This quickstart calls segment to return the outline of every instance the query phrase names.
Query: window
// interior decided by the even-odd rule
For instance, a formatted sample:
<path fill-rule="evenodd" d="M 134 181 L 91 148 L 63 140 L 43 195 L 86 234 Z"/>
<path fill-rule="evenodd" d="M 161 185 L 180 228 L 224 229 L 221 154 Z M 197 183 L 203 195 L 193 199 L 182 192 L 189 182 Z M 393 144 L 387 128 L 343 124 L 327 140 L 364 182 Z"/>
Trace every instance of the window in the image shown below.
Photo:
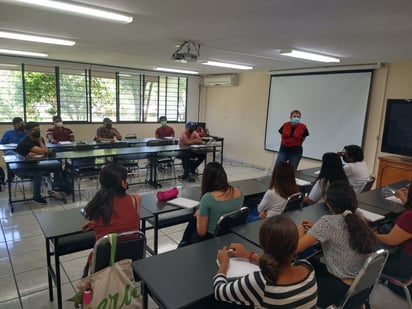
<path fill-rule="evenodd" d="M 142 101 L 141 86 L 142 79 L 141 75 L 132 75 L 118 74 L 119 86 L 119 121 L 134 121 L 138 122 L 142 121 L 142 113 L 141 106 L 142 108 L 141 99 Z"/>
<path fill-rule="evenodd" d="M 73 121 L 84 122 L 89 121 L 87 89 L 87 70 L 63 69 L 59 69 L 60 101 L 60 114 L 64 122 L 65 121 Z"/>
<path fill-rule="evenodd" d="M 9 65 L 5 65 L 3 69 L 1 64 L 0 67 L 0 122 L 6 122 L 10 123 L 14 117 L 22 117 L 23 119 L 24 114 L 23 91 L 21 71 L 19 65 Z"/>
<path fill-rule="evenodd" d="M 47 122 L 52 122 L 52 116 L 57 114 L 56 78 L 54 67 L 39 67 L 29 66 L 24 71 L 24 85 L 25 93 L 26 115 L 26 121 Z"/>
<path fill-rule="evenodd" d="M 116 114 L 116 85 L 115 74 L 113 73 L 91 71 L 91 83 L 90 87 L 91 91 L 91 118 L 92 122 L 102 122 L 104 118 L 109 117 L 114 123 L 117 119 Z"/>

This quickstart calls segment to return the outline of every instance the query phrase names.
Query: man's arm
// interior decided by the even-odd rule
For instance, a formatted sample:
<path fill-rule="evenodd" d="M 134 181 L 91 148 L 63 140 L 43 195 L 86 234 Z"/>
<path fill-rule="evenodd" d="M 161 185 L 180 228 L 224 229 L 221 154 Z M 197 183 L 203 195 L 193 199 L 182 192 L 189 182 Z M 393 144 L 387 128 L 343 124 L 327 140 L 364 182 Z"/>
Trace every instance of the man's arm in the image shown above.
<path fill-rule="evenodd" d="M 29 154 L 28 152 L 27 157 L 33 157 L 39 155 L 43 155 L 47 154 L 48 149 L 44 142 L 44 141 L 42 137 L 39 137 L 39 139 L 37 141 L 39 145 L 40 146 L 34 146 L 34 147 L 30 149 Z"/>

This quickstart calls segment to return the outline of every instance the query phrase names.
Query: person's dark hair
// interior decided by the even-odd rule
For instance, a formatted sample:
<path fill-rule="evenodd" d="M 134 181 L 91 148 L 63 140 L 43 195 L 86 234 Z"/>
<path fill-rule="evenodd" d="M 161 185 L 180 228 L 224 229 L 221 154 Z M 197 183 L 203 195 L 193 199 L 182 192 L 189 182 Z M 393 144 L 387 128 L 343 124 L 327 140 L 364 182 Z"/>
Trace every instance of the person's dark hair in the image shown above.
<path fill-rule="evenodd" d="M 294 222 L 287 217 L 281 215 L 277 215 L 265 219 L 261 226 L 259 233 L 259 242 L 264 252 L 259 261 L 259 266 L 266 280 L 272 283 L 276 283 L 280 273 L 280 269 L 291 264 L 294 258 L 298 243 L 299 236 L 297 228 Z"/>
<path fill-rule="evenodd" d="M 404 205 L 406 209 L 411 209 L 412 207 L 412 179 L 409 184 L 407 200 L 405 204 Z"/>
<path fill-rule="evenodd" d="M 344 147 L 344 149 L 348 156 L 352 158 L 353 160 L 353 162 L 359 162 L 363 161 L 364 157 L 363 151 L 361 147 L 357 145 L 348 145 Z"/>
<path fill-rule="evenodd" d="M 292 112 L 291 110 L 290 116 L 291 118 L 294 113 L 299 113 L 301 115 L 303 114 L 298 110 L 293 110 Z"/>
<path fill-rule="evenodd" d="M 269 189 L 274 189 L 280 196 L 284 198 L 288 198 L 291 194 L 299 192 L 299 188 L 296 184 L 295 171 L 293 167 L 290 163 L 284 161 L 280 161 L 274 168 L 270 182 Z"/>
<path fill-rule="evenodd" d="M 27 131 L 29 131 L 35 127 L 41 126 L 38 124 L 40 123 L 35 122 L 31 122 L 33 121 L 26 123 L 26 125 L 25 126 Z"/>
<path fill-rule="evenodd" d="M 159 122 L 163 121 L 163 120 L 167 121 L 167 120 L 166 116 L 160 116 L 159 118 Z"/>
<path fill-rule="evenodd" d="M 20 117 L 15 117 L 14 119 L 13 117 L 12 124 L 14 125 L 18 123 L 23 122 L 23 119 Z"/>
<path fill-rule="evenodd" d="M 216 162 L 209 162 L 206 166 L 203 172 L 202 182 L 201 187 L 201 194 L 202 196 L 206 193 L 214 191 L 225 191 L 229 190 L 232 191 L 233 187 L 229 184 L 227 179 L 227 175 L 223 167 L 220 163 Z"/>
<path fill-rule="evenodd" d="M 328 185 L 333 182 L 338 181 L 342 181 L 349 184 L 349 182 L 345 172 L 344 172 L 341 159 L 337 153 L 329 152 L 322 155 L 322 163 L 320 171 L 316 180 L 320 180 L 321 191 L 323 195 L 324 194 Z"/>
<path fill-rule="evenodd" d="M 325 198 L 326 203 L 335 214 L 343 214 L 347 229 L 349 233 L 349 243 L 352 249 L 361 254 L 366 254 L 376 250 L 377 242 L 372 230 L 368 225 L 365 219 L 361 216 L 357 210 L 358 206 L 356 195 L 352 187 L 347 182 L 338 181 L 330 184 L 327 190 Z M 350 212 L 345 213 L 346 209 Z"/>
<path fill-rule="evenodd" d="M 56 115 L 52 117 L 52 121 L 54 122 L 59 119 L 60 121 L 61 119 L 62 118 L 58 115 Z"/>
<path fill-rule="evenodd" d="M 110 122 L 108 123 L 112 123 L 112 120 L 110 118 L 106 117 L 103 119 L 103 123 Z"/>
<path fill-rule="evenodd" d="M 105 224 L 109 224 L 113 209 L 113 201 L 114 197 L 122 197 L 126 195 L 126 191 L 122 186 L 122 181 L 127 179 L 127 169 L 123 166 L 117 163 L 110 163 L 105 166 L 102 169 L 99 176 L 99 180 L 101 187 L 99 191 L 95 195 L 85 208 L 86 216 L 88 220 L 95 220 L 101 218 Z"/>

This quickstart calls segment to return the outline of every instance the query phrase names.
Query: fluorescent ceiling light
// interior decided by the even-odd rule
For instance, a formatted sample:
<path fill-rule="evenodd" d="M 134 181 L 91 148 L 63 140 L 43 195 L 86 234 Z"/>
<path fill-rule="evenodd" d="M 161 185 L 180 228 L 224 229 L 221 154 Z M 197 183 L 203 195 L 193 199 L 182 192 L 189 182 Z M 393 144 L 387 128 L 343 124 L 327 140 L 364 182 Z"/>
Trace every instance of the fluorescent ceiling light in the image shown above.
<path fill-rule="evenodd" d="M 106 19 L 123 23 L 127 24 L 133 21 L 133 17 L 112 12 L 100 9 L 97 9 L 79 5 L 72 4 L 65 2 L 45 0 L 16 0 L 16 1 L 38 6 L 54 9 L 77 14 L 89 16 Z"/>
<path fill-rule="evenodd" d="M 175 73 L 190 74 L 199 74 L 199 72 L 187 70 L 176 69 L 170 68 L 157 67 L 155 70 L 160 71 L 171 72 Z"/>
<path fill-rule="evenodd" d="M 208 61 L 202 64 L 206 65 L 222 67 L 227 68 L 232 68 L 242 70 L 250 70 L 254 68 L 250 66 L 248 66 L 235 64 L 220 62 L 212 61 Z"/>
<path fill-rule="evenodd" d="M 67 46 L 71 46 L 75 45 L 75 41 L 66 40 L 47 37 L 32 35 L 17 33 L 12 32 L 0 31 L 0 38 L 2 38 L 18 40 L 26 41 L 43 43 L 61 45 Z"/>
<path fill-rule="evenodd" d="M 307 52 L 300 51 L 291 49 L 286 49 L 288 50 L 280 50 L 279 53 L 281 55 L 297 58 L 302 59 L 315 61 L 322 62 L 340 62 L 340 59 L 328 56 Z"/>
<path fill-rule="evenodd" d="M 5 54 L 14 55 L 25 56 L 42 57 L 48 57 L 48 54 L 44 53 L 32 52 L 16 50 L 2 49 L 0 49 L 0 54 Z"/>

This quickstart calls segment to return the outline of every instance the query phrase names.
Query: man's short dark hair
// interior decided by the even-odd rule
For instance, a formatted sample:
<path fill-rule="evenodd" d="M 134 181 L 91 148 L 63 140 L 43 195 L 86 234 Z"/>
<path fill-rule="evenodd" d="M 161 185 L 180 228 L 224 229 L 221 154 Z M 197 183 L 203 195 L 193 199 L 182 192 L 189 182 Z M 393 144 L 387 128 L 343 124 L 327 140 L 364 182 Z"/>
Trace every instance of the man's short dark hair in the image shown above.
<path fill-rule="evenodd" d="M 363 161 L 364 157 L 363 151 L 361 147 L 357 145 L 348 145 L 344 147 L 344 149 L 348 156 L 352 158 L 354 162 L 359 162 Z"/>
<path fill-rule="evenodd" d="M 40 123 L 34 122 L 27 122 L 25 128 L 26 126 L 26 130 L 28 130 L 28 131 L 34 128 L 35 127 L 41 126 L 38 124 Z"/>
<path fill-rule="evenodd" d="M 163 121 L 163 120 L 167 121 L 167 120 L 166 116 L 160 116 L 159 118 L 159 122 Z"/>
<path fill-rule="evenodd" d="M 14 125 L 18 123 L 23 122 L 23 119 L 20 117 L 15 117 L 15 119 L 14 117 L 12 121 L 13 125 Z"/>
<path fill-rule="evenodd" d="M 52 117 L 53 122 L 54 122 L 58 119 L 61 120 L 61 116 L 57 115 L 56 115 Z"/>

